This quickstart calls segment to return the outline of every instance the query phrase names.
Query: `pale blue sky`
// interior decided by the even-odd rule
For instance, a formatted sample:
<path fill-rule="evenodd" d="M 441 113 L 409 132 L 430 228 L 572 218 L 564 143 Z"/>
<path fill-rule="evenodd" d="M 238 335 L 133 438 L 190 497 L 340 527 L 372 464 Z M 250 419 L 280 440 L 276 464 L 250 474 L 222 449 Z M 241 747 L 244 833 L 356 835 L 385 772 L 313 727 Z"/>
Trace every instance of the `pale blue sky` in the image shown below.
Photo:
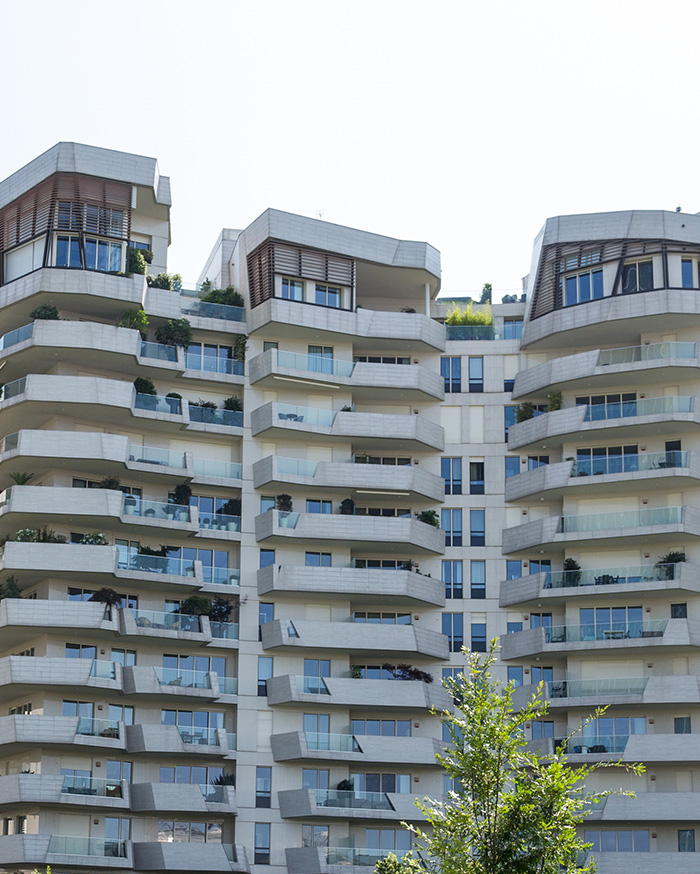
<path fill-rule="evenodd" d="M 585 3 L 511 0 L 419 3 L 414 0 L 356 0 L 346 3 L 311 0 L 122 0 L 118 5 L 72 0 L 27 0 L 3 4 L 0 26 L 4 77 L 0 179 L 60 140 L 72 140 L 154 156 L 173 185 L 171 268 L 193 282 L 221 227 L 244 227 L 268 206 L 312 216 L 394 236 L 427 240 L 442 251 L 443 291 L 475 290 L 490 280 L 497 292 L 517 288 L 528 269 L 532 239 L 548 215 L 632 208 L 700 210 L 697 188 L 697 82 L 700 5 L 692 0 L 591 0 Z"/>

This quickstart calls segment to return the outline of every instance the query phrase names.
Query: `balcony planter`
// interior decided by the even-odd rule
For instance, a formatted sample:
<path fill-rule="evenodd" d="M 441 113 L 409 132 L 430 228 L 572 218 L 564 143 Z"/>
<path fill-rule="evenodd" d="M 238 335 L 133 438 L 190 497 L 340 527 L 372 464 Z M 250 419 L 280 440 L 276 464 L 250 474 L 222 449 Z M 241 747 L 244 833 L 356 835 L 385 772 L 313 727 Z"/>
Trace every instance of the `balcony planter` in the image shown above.
<path fill-rule="evenodd" d="M 181 412 L 181 402 L 182 396 L 177 393 L 171 392 L 166 395 L 166 402 L 170 409 L 170 413 L 174 415 L 179 415 Z"/>
<path fill-rule="evenodd" d="M 125 515 L 132 515 L 134 514 L 138 504 L 137 498 L 130 495 L 126 495 L 124 501 L 124 511 Z"/>

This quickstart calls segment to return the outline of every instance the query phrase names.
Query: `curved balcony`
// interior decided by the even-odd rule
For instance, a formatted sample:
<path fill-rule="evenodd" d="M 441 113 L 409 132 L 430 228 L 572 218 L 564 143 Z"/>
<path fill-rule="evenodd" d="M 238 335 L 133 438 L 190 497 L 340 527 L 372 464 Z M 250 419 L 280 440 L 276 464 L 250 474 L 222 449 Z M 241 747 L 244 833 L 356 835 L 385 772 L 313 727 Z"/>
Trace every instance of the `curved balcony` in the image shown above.
<path fill-rule="evenodd" d="M 275 676 L 267 681 L 268 701 L 270 705 L 329 704 L 347 707 L 410 710 L 445 710 L 449 705 L 449 697 L 445 689 L 438 683 L 429 684 L 418 681 L 354 679 L 337 677 L 319 678 L 297 677 L 292 675 Z"/>
<path fill-rule="evenodd" d="M 678 619 L 641 622 L 625 622 L 613 623 L 609 626 L 581 625 L 560 625 L 549 627 L 541 627 L 506 635 L 501 637 L 502 655 L 503 660 L 526 658 L 535 655 L 553 656 L 587 652 L 614 653 L 622 649 L 627 651 L 641 649 L 662 647 L 672 649 L 700 645 L 700 628 L 696 623 Z"/>
<path fill-rule="evenodd" d="M 43 774 L 14 774 L 3 777 L 3 792 L 0 798 L 0 806 L 27 804 L 56 804 L 86 808 L 104 808 L 107 813 L 111 810 L 128 810 L 130 806 L 130 789 L 128 781 L 115 781 L 94 777 L 77 777 Z"/>
<path fill-rule="evenodd" d="M 126 733 L 124 724 L 104 719 L 97 719 L 31 714 L 0 717 L 0 749 L 9 754 L 51 744 L 60 747 L 71 747 L 71 753 L 78 755 L 79 751 L 94 747 L 102 754 L 126 750 Z"/>
<path fill-rule="evenodd" d="M 561 551 L 567 548 L 591 546 L 608 546 L 618 543 L 623 539 L 628 542 L 638 540 L 647 543 L 661 542 L 670 544 L 688 537 L 700 536 L 700 510 L 693 507 L 661 507 L 646 509 L 593 514 L 550 516 L 503 530 L 503 541 L 502 550 L 504 554 L 517 553 L 537 547 L 546 547 L 552 550 Z"/>
<path fill-rule="evenodd" d="M 425 523 L 409 518 L 362 516 L 350 516 L 335 514 L 283 513 L 273 509 L 255 517 L 255 535 L 257 541 L 284 542 L 288 539 L 320 542 L 339 541 L 353 548 L 367 548 L 370 543 L 378 549 L 394 553 L 408 549 L 413 552 L 444 554 L 444 531 Z"/>
<path fill-rule="evenodd" d="M 638 494 L 641 487 L 645 490 L 660 488 L 671 491 L 693 485 L 700 477 L 700 461 L 696 453 L 677 451 L 663 452 L 649 452 L 619 456 L 607 456 L 591 459 L 568 459 L 560 463 L 545 465 L 508 478 L 506 482 L 506 501 L 515 502 L 528 499 L 535 495 L 547 500 L 559 500 L 575 489 L 577 496 L 622 494 L 627 493 Z"/>
<path fill-rule="evenodd" d="M 195 871 L 199 874 L 216 874 L 216 872 L 247 872 L 251 870 L 245 847 L 241 845 L 236 845 L 213 843 L 155 842 L 133 843 L 134 869 L 141 871 L 157 871 L 170 872 L 177 871 L 189 874 Z"/>
<path fill-rule="evenodd" d="M 390 401 L 396 403 L 444 400 L 444 380 L 438 373 L 414 364 L 406 365 L 359 363 L 274 349 L 270 349 L 249 360 L 249 376 L 251 384 L 263 388 L 279 388 L 290 381 L 333 390 L 343 388 L 352 391 L 354 400 L 365 398 Z"/>
<path fill-rule="evenodd" d="M 513 399 L 532 397 L 553 391 L 584 389 L 592 391 L 600 384 L 606 391 L 617 388 L 631 389 L 668 381 L 672 377 L 668 370 L 673 367 L 673 380 L 697 378 L 699 363 L 697 344 L 690 342 L 663 342 L 609 349 L 596 349 L 573 355 L 556 358 L 534 367 L 521 371 L 516 375 L 513 393 Z"/>
<path fill-rule="evenodd" d="M 380 654 L 385 654 L 387 658 L 433 658 L 445 660 L 449 657 L 448 639 L 445 635 L 410 625 L 369 624 L 354 622 L 318 622 L 302 620 L 280 620 L 267 622 L 261 626 L 262 646 L 264 650 L 318 649 L 347 652 L 357 655 L 379 658 Z"/>
<path fill-rule="evenodd" d="M 371 848 L 364 848 L 352 846 L 343 847 L 294 847 L 285 849 L 285 855 L 289 874 L 368 874 L 375 869 L 377 862 L 387 857 L 391 851 Z M 352 841 L 352 837 L 347 840 Z"/>
<path fill-rule="evenodd" d="M 631 345 L 638 343 L 641 335 L 660 331 L 660 327 L 682 325 L 688 329 L 700 327 L 700 304 L 686 289 L 662 289 L 635 294 L 623 294 L 590 301 L 582 305 L 562 308 L 525 322 L 522 339 L 523 348 L 533 351 L 565 348 Z"/>
<path fill-rule="evenodd" d="M 235 790 L 233 786 L 216 786 L 208 784 L 198 784 L 136 783 L 131 785 L 131 810 L 135 812 L 151 812 L 160 814 L 164 812 L 206 814 L 222 813 L 232 815 L 237 814 Z"/>
<path fill-rule="evenodd" d="M 500 582 L 499 606 L 506 607 L 517 605 L 529 608 L 544 602 L 553 605 L 575 598 L 595 597 L 596 601 L 607 602 L 630 596 L 636 597 L 643 593 L 646 598 L 652 594 L 663 595 L 678 592 L 700 593 L 700 567 L 690 563 L 676 563 L 639 566 L 611 567 L 553 572 L 544 572 Z"/>
<path fill-rule="evenodd" d="M 274 323 L 276 336 L 307 340 L 310 334 L 317 336 L 324 335 L 329 342 L 351 339 L 356 352 L 362 349 L 373 351 L 379 346 L 388 352 L 412 349 L 423 351 L 443 351 L 445 347 L 445 327 L 427 316 L 416 313 L 406 313 L 360 308 L 355 312 L 276 298 L 270 298 L 252 309 L 249 316 L 249 328 L 252 333 Z"/>
<path fill-rule="evenodd" d="M 270 487 L 281 490 L 293 485 L 304 486 L 305 490 L 314 489 L 363 493 L 383 493 L 392 494 L 397 491 L 414 500 L 426 499 L 432 503 L 444 500 L 444 480 L 418 466 L 410 465 L 387 466 L 383 465 L 330 462 L 322 462 L 271 455 L 253 463 L 254 488 Z"/>
<path fill-rule="evenodd" d="M 544 699 L 548 701 L 550 710 L 567 710 L 576 708 L 593 709 L 603 703 L 610 706 L 642 705 L 673 708 L 682 703 L 690 704 L 700 703 L 700 689 L 697 676 L 691 675 L 656 676 L 594 679 L 563 679 L 544 683 L 542 693 Z M 529 703 L 539 687 L 535 684 L 516 688 L 514 692 L 514 704 L 518 709 Z"/>
<path fill-rule="evenodd" d="M 281 818 L 315 817 L 369 820 L 425 820 L 424 816 L 414 804 L 416 795 L 406 794 L 360 791 L 347 791 L 327 789 L 292 789 L 278 792 L 278 798 Z"/>
<path fill-rule="evenodd" d="M 127 667 L 122 670 L 122 689 L 124 694 L 147 696 L 155 698 L 172 697 L 210 701 L 218 700 L 223 696 L 234 698 L 237 693 L 237 678 L 220 676 L 214 672 L 198 671 L 140 665 Z"/>
<path fill-rule="evenodd" d="M 391 604 L 402 605 L 430 604 L 437 606 L 445 606 L 445 583 L 431 577 L 405 570 L 389 570 L 346 567 L 314 567 L 282 565 L 263 568 L 257 571 L 258 590 L 259 596 L 307 597 L 314 594 L 320 595 L 325 599 L 336 599 L 361 598 L 363 602 L 381 604 L 391 600 Z"/>
<path fill-rule="evenodd" d="M 323 410 L 313 408 L 270 402 L 254 410 L 251 415 L 251 427 L 253 436 L 264 436 L 269 439 L 280 439 L 284 440 L 298 438 L 308 442 L 310 436 L 315 435 L 324 440 L 347 442 L 361 439 L 364 450 L 370 450 L 391 447 L 391 450 L 411 452 L 430 450 L 442 451 L 444 447 L 444 432 L 442 427 L 420 415 L 402 415 Z"/>
<path fill-rule="evenodd" d="M 394 765 L 410 762 L 412 766 L 424 766 L 437 767 L 436 754 L 443 751 L 443 743 L 432 737 L 410 737 L 354 736 L 350 734 L 323 734 L 308 732 L 289 732 L 270 736 L 274 761 L 327 761 L 360 764 L 381 764 Z"/>
<path fill-rule="evenodd" d="M 532 448 L 551 449 L 560 449 L 565 442 L 573 440 L 613 440 L 617 441 L 647 439 L 654 435 L 662 439 L 671 432 L 675 434 L 693 433 L 700 422 L 693 396 L 663 396 L 619 403 L 574 406 L 543 414 L 529 420 L 512 425 L 508 432 L 508 447 L 510 451 Z"/>

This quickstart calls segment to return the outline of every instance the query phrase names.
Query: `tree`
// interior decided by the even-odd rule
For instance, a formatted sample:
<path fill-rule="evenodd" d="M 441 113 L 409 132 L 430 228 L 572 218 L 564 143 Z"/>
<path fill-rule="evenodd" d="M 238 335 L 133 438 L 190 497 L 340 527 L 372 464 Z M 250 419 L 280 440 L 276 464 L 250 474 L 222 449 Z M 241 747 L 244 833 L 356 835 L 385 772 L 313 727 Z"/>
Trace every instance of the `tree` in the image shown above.
<path fill-rule="evenodd" d="M 415 802 L 426 817 L 431 830 L 403 823 L 413 834 L 417 851 L 399 860 L 394 856 L 379 861 L 374 869 L 377 874 L 409 874 L 416 871 L 443 874 L 578 874 L 595 871 L 595 861 L 582 862 L 577 856 L 589 846 L 575 831 L 591 808 L 613 791 L 588 792 L 584 781 L 593 772 L 606 767 L 620 767 L 639 774 L 644 768 L 619 762 L 570 765 L 561 746 L 547 756 L 528 750 L 524 732 L 525 723 L 542 718 L 549 710 L 539 691 L 526 706 L 517 711 L 512 701 L 513 685 L 503 687 L 491 677 L 490 669 L 496 660 L 497 643 L 494 639 L 487 657 L 465 651 L 467 673 L 443 682 L 452 696 L 454 712 L 444 711 L 441 719 L 448 729 L 453 744 L 436 757 L 457 788 L 443 801 L 427 799 Z"/>
<path fill-rule="evenodd" d="M 480 301 L 481 304 L 490 303 L 492 302 L 492 283 L 485 283 L 483 287 L 481 296 Z"/>

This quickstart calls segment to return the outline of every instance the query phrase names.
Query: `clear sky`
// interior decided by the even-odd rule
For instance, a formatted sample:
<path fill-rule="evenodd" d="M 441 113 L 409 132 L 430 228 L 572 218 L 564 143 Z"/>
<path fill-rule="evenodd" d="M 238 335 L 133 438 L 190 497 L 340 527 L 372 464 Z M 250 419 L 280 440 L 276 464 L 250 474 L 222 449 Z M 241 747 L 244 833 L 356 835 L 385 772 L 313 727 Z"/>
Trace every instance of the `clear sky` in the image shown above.
<path fill-rule="evenodd" d="M 474 291 L 490 280 L 497 294 L 517 288 L 528 269 L 532 241 L 547 215 L 635 208 L 699 211 L 698 167 L 700 4 L 695 0 L 588 0 L 583 4 L 564 0 L 435 0 L 431 3 L 402 0 L 124 0 L 113 4 L 82 0 L 5 0 L 0 7 L 0 53 L 4 78 L 0 150 L 0 179 L 60 140 L 71 140 L 158 157 L 161 173 L 171 176 L 174 203 L 170 269 L 194 281 L 222 226 L 243 227 L 269 206 L 402 238 L 427 240 L 442 251 L 443 291 Z"/>

